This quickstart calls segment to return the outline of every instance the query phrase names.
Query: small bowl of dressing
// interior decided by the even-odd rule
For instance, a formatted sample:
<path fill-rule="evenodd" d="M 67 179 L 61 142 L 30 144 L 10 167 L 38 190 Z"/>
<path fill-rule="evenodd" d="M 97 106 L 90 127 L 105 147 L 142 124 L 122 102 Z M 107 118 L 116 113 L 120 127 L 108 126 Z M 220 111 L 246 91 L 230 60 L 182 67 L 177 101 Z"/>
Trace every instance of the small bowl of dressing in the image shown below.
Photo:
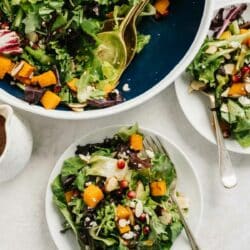
<path fill-rule="evenodd" d="M 32 151 L 33 144 L 33 140 L 30 128 L 27 122 L 24 121 L 14 113 L 13 109 L 8 105 L 0 105 L 0 182 L 4 182 L 13 178 L 26 166 L 29 161 Z"/>

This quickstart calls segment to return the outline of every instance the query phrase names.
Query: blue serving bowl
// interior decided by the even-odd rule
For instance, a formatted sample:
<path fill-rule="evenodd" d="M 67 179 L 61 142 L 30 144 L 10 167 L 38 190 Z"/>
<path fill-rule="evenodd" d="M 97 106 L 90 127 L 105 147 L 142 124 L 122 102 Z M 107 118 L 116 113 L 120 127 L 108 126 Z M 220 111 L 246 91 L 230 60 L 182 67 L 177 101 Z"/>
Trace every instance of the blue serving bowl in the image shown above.
<path fill-rule="evenodd" d="M 125 102 L 116 106 L 100 110 L 91 110 L 78 113 L 73 112 L 60 107 L 56 110 L 46 110 L 38 105 L 31 105 L 23 101 L 23 92 L 16 87 L 9 84 L 8 82 L 0 81 L 0 100 L 27 111 L 52 118 L 63 119 L 87 119 L 101 117 L 114 114 L 128 109 L 140 104 L 157 94 L 172 83 L 185 69 L 194 57 L 202 43 L 207 33 L 208 28 L 213 11 L 213 0 L 194 0 L 190 1 L 180 0 L 173 0 L 171 4 L 170 12 L 168 16 L 158 21 L 153 18 L 145 18 L 138 28 L 139 32 L 152 35 L 150 42 L 141 53 L 136 56 L 131 64 L 121 78 L 118 88 L 122 93 L 126 100 Z M 127 92 L 122 91 L 122 86 L 127 82 L 131 90 Z"/>

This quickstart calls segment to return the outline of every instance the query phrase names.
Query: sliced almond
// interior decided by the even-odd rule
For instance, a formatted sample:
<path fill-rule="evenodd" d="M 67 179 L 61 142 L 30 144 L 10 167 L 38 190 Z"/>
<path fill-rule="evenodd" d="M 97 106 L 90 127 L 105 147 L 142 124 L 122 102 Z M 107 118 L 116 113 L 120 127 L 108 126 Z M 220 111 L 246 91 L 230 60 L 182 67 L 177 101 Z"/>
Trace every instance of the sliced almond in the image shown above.
<path fill-rule="evenodd" d="M 20 71 L 23 67 L 25 63 L 24 61 L 19 62 L 21 63 L 16 64 L 12 70 L 11 69 L 10 75 L 13 77 L 15 77 Z"/>
<path fill-rule="evenodd" d="M 196 90 L 197 91 L 205 88 L 206 87 L 206 83 L 199 81 L 197 81 L 193 80 L 190 85 L 191 90 Z"/>
<path fill-rule="evenodd" d="M 125 219 L 120 219 L 118 222 L 118 223 L 120 227 L 124 227 L 130 224 L 130 221 Z"/>
<path fill-rule="evenodd" d="M 71 107 L 72 111 L 77 112 L 83 112 L 85 110 L 82 108 L 72 108 Z"/>
<path fill-rule="evenodd" d="M 139 199 L 138 201 L 135 208 L 135 216 L 138 218 L 142 215 L 143 211 L 143 205 L 141 201 Z"/>
<path fill-rule="evenodd" d="M 226 64 L 225 66 L 224 64 L 224 69 L 226 74 L 231 75 L 233 75 L 235 70 L 235 65 L 233 64 Z"/>
<path fill-rule="evenodd" d="M 118 181 L 116 177 L 111 177 L 107 179 L 105 183 L 105 191 L 107 192 L 111 192 L 117 189 L 119 189 L 119 185 Z"/>

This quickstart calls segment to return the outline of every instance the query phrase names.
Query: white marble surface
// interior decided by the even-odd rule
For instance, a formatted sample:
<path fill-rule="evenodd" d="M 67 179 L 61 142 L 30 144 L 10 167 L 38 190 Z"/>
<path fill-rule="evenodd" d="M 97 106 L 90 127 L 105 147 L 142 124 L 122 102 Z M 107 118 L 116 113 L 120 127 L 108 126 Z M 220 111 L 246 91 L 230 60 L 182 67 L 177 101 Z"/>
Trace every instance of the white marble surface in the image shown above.
<path fill-rule="evenodd" d="M 233 162 L 235 166 L 239 181 L 238 186 L 233 190 L 224 190 L 219 183 L 216 147 L 205 140 L 193 129 L 184 117 L 177 102 L 173 86 L 166 90 L 149 102 L 125 113 L 117 115 L 111 118 L 77 122 L 61 121 L 46 119 L 29 114 L 20 113 L 30 121 L 33 130 L 35 146 L 32 158 L 26 169 L 14 180 L 0 185 L 0 250 L 52 250 L 56 249 L 49 234 L 45 220 L 44 207 L 45 190 L 50 173 L 57 159 L 67 146 L 79 137 L 95 128 L 116 123 L 130 123 L 138 121 L 143 126 L 155 129 L 165 135 L 183 148 L 187 155 L 191 159 L 201 181 L 204 198 L 204 212 L 198 238 L 203 250 L 248 250 L 250 242 L 250 198 L 249 194 L 250 182 L 250 156 L 232 155 Z"/>

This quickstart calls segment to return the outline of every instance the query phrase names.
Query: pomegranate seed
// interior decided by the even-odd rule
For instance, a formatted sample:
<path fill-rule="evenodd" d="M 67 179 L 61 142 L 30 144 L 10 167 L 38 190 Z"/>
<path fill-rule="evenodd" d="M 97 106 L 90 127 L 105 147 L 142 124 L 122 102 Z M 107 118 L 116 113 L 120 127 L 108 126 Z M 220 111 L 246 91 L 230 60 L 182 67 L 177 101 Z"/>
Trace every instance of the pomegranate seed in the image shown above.
<path fill-rule="evenodd" d="M 148 235 L 150 232 L 150 228 L 148 226 L 144 226 L 143 229 L 143 233 L 144 235 Z"/>
<path fill-rule="evenodd" d="M 61 90 L 61 86 L 59 85 L 55 85 L 54 87 L 54 91 L 55 93 L 59 93 Z"/>
<path fill-rule="evenodd" d="M 246 66 L 244 66 L 241 70 L 242 74 L 245 74 L 250 72 L 250 67 Z"/>
<path fill-rule="evenodd" d="M 119 159 L 117 162 L 117 167 L 120 169 L 124 169 L 125 165 L 125 161 L 123 159 Z"/>
<path fill-rule="evenodd" d="M 139 220 L 142 222 L 145 222 L 146 220 L 146 214 L 144 213 L 142 213 L 140 217 L 139 216 Z"/>
<path fill-rule="evenodd" d="M 120 182 L 120 188 L 124 189 L 128 187 L 128 181 L 124 180 L 123 180 L 121 181 Z"/>
<path fill-rule="evenodd" d="M 136 196 L 136 195 L 135 191 L 130 191 L 127 193 L 127 197 L 130 199 L 134 199 Z"/>
<path fill-rule="evenodd" d="M 238 75 L 233 75 L 232 80 L 234 83 L 237 83 L 241 81 L 241 74 L 236 74 Z"/>

